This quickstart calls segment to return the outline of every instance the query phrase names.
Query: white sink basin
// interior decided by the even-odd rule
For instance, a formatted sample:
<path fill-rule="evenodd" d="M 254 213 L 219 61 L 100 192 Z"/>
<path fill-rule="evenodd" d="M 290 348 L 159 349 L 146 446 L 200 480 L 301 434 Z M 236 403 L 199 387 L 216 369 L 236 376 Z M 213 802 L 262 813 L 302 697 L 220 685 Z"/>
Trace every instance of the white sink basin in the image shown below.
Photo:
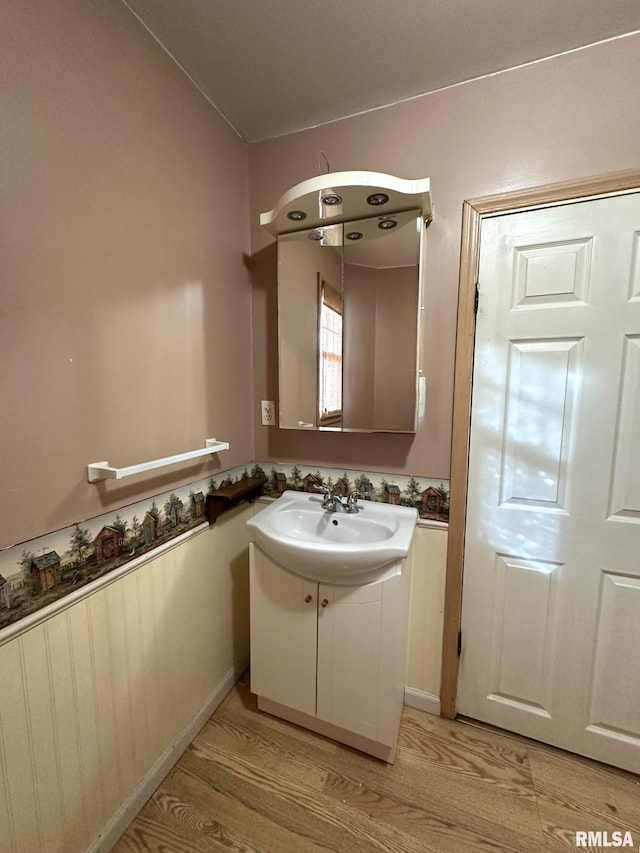
<path fill-rule="evenodd" d="M 287 490 L 283 495 L 247 522 L 252 539 L 268 557 L 292 573 L 311 580 L 339 585 L 352 585 L 379 581 L 398 573 L 398 563 L 407 556 L 418 516 L 416 509 L 366 501 L 358 501 L 359 513 L 329 512 L 322 509 L 323 496 Z"/>

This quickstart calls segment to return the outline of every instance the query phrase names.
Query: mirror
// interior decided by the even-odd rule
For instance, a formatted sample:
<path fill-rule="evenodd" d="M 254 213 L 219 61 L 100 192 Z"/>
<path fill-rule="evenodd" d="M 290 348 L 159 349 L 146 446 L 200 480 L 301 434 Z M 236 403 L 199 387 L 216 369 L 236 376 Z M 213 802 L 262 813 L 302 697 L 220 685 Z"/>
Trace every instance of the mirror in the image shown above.
<path fill-rule="evenodd" d="M 279 423 L 281 428 L 375 432 L 416 432 L 420 285 L 419 271 L 422 219 L 419 209 L 314 228 L 278 236 Z"/>

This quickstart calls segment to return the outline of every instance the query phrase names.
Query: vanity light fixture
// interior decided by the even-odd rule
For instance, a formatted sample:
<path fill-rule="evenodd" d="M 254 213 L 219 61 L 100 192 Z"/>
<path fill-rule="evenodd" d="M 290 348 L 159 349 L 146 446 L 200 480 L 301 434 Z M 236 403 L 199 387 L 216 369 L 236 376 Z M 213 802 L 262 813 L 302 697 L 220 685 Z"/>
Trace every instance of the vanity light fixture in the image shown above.
<path fill-rule="evenodd" d="M 375 193 L 367 196 L 367 203 L 371 205 L 376 206 L 382 205 L 387 203 L 389 199 L 388 195 L 384 193 Z"/>
<path fill-rule="evenodd" d="M 359 171 L 346 171 L 319 175 L 302 182 L 285 191 L 273 209 L 260 214 L 260 224 L 275 236 L 291 233 L 303 229 L 307 231 L 322 229 L 337 224 L 350 222 L 355 229 L 355 223 L 368 218 L 373 218 L 384 209 L 384 214 L 380 219 L 387 219 L 401 212 L 418 209 L 424 222 L 432 218 L 432 208 L 429 178 L 405 179 L 377 172 Z M 388 225 L 381 228 L 394 227 Z"/>
<path fill-rule="evenodd" d="M 345 234 L 346 239 L 353 240 L 358 240 L 362 238 L 364 233 L 356 231 L 352 231 L 354 232 L 349 232 Z"/>
<path fill-rule="evenodd" d="M 378 228 L 384 230 L 394 229 L 397 225 L 397 221 L 393 219 L 382 219 L 378 224 Z"/>
<path fill-rule="evenodd" d="M 335 193 L 327 193 L 321 197 L 322 202 L 327 205 L 331 206 L 338 205 L 342 203 L 342 197 Z"/>

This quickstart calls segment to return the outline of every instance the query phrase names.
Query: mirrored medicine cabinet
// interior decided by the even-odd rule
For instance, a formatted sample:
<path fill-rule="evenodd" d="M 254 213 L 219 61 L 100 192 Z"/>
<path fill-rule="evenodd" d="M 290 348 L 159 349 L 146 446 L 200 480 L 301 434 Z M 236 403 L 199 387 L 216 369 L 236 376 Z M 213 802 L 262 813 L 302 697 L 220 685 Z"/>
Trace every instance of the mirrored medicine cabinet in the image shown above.
<path fill-rule="evenodd" d="M 417 428 L 420 366 L 421 263 L 425 229 L 432 217 L 429 179 L 409 181 L 378 173 L 331 173 L 299 184 L 283 196 L 275 209 L 261 215 L 261 223 L 278 238 L 278 319 L 279 423 L 280 428 L 331 431 L 414 433 Z"/>

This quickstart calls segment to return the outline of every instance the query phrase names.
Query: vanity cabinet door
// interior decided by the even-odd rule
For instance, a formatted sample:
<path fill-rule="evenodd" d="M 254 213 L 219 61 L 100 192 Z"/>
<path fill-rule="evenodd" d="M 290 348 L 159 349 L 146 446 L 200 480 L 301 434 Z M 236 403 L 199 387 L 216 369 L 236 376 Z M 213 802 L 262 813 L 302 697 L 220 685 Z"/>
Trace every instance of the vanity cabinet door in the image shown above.
<path fill-rule="evenodd" d="M 251 688 L 253 693 L 314 717 L 316 712 L 317 603 L 318 585 L 295 576 L 283 570 L 266 557 L 251 543 L 250 623 L 251 633 Z"/>
<path fill-rule="evenodd" d="M 406 647 L 406 577 L 396 576 L 384 582 L 356 588 L 319 585 L 317 718 L 379 742 L 394 744 L 404 691 L 404 658 Z"/>

